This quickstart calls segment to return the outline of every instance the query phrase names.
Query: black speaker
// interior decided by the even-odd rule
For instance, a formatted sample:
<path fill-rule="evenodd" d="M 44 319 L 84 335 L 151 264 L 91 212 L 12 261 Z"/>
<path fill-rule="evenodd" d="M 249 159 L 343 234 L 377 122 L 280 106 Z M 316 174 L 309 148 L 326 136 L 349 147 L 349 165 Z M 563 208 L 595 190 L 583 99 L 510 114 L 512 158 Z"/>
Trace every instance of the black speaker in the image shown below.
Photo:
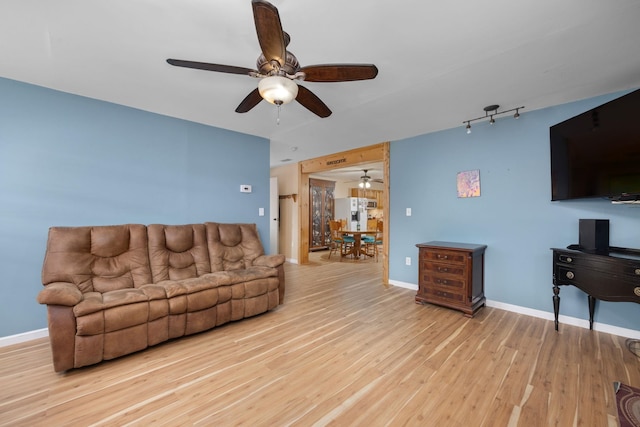
<path fill-rule="evenodd" d="M 609 219 L 579 219 L 579 245 L 582 250 L 601 252 L 608 252 L 609 246 Z"/>

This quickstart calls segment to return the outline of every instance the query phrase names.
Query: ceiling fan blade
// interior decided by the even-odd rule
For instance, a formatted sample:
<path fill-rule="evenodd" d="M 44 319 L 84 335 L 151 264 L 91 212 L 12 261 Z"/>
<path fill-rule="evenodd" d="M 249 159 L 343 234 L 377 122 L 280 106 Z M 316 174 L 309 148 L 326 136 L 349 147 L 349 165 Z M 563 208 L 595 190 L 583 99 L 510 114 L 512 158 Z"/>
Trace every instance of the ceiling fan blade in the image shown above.
<path fill-rule="evenodd" d="M 252 0 L 255 25 L 259 43 L 263 54 L 268 62 L 275 59 L 281 66 L 285 66 L 286 55 L 285 38 L 277 8 L 270 3 L 264 0 Z"/>
<path fill-rule="evenodd" d="M 298 85 L 298 93 L 296 99 L 299 103 L 312 112 L 322 118 L 326 118 L 332 114 L 331 110 L 314 94 L 308 89 L 302 85 Z"/>
<path fill-rule="evenodd" d="M 372 79 L 376 77 L 378 73 L 377 67 L 372 64 L 328 64 L 324 65 L 315 65 L 304 67 L 300 70 L 306 74 L 305 81 L 316 82 L 335 82 L 352 81 Z"/>
<path fill-rule="evenodd" d="M 235 111 L 238 113 L 245 113 L 249 111 L 263 100 L 257 88 L 256 88 L 246 96 L 244 100 L 239 104 Z"/>
<path fill-rule="evenodd" d="M 252 69 L 241 67 L 232 66 L 208 63 L 174 59 L 167 59 L 167 63 L 176 66 L 195 69 L 220 72 L 234 74 L 250 75 L 251 76 L 257 74 L 257 71 Z"/>

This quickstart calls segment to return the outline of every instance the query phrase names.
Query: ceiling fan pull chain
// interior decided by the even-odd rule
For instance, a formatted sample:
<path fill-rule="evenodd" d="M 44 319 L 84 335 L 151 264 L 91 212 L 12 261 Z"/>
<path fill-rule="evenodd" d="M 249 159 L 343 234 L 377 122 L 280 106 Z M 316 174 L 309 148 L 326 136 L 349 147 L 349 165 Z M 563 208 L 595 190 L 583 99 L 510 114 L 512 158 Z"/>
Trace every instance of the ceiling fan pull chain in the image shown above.
<path fill-rule="evenodd" d="M 280 113 L 281 105 L 279 104 L 277 104 L 277 125 L 281 124 L 280 123 Z"/>

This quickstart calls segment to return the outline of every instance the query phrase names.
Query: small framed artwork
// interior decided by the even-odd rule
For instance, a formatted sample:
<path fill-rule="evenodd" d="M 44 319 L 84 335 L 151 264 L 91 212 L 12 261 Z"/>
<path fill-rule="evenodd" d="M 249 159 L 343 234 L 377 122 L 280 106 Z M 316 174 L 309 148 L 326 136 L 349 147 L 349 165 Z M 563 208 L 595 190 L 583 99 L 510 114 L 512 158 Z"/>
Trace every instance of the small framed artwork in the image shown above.
<path fill-rule="evenodd" d="M 469 170 L 457 173 L 457 194 L 459 198 L 480 197 L 480 170 Z"/>

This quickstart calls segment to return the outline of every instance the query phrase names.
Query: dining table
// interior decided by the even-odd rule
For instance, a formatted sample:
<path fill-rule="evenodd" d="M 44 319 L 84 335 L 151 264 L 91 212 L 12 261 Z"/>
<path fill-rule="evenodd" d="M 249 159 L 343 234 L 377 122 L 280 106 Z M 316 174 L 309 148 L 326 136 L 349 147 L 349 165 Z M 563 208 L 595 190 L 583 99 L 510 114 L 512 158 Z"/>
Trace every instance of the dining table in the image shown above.
<path fill-rule="evenodd" d="M 356 258 L 359 259 L 361 255 L 374 256 L 362 251 L 362 236 L 367 234 L 375 236 L 375 231 L 371 230 L 350 230 L 346 229 L 341 231 L 342 235 L 354 236 L 354 245 L 350 250 L 343 254 L 343 256 L 352 255 Z"/>

